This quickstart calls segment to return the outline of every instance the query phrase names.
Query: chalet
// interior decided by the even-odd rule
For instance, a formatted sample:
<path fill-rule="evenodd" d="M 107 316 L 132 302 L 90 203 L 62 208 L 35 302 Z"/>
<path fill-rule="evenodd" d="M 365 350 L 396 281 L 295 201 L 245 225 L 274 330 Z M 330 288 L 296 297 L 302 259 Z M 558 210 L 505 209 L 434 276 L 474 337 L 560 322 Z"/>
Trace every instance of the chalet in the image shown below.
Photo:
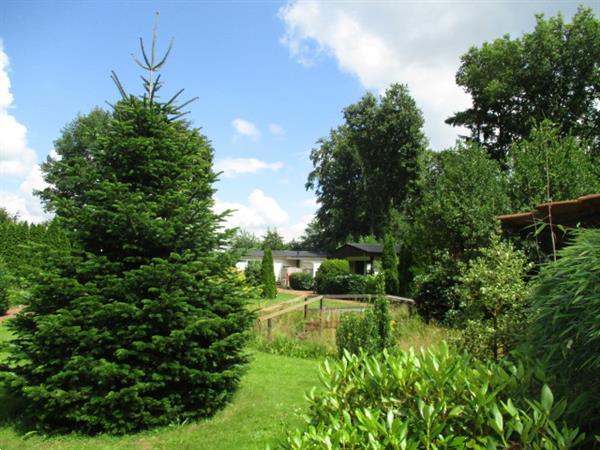
<path fill-rule="evenodd" d="M 274 270 L 277 283 L 286 287 L 289 285 L 289 274 L 296 272 L 308 272 L 314 277 L 320 265 L 327 257 L 326 253 L 309 251 L 281 250 L 272 250 L 274 266 Z M 261 261 L 263 256 L 263 250 L 254 250 L 235 265 L 240 270 L 244 270 L 250 261 Z"/>

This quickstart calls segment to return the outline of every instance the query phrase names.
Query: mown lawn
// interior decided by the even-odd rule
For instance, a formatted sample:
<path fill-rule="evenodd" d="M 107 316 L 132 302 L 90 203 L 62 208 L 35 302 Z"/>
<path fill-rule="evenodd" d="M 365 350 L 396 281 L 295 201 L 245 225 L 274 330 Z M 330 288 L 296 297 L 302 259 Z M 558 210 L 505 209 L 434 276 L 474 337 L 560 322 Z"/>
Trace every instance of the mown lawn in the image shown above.
<path fill-rule="evenodd" d="M 231 404 L 211 419 L 194 423 L 165 427 L 151 431 L 123 437 L 100 436 L 92 438 L 74 435 L 50 437 L 46 438 L 32 433 L 27 434 L 19 433 L 6 421 L 2 410 L 6 408 L 5 399 L 0 392 L 0 450 L 33 449 L 81 450 L 114 449 L 208 449 L 212 450 L 229 449 L 265 449 L 267 445 L 274 447 L 292 429 L 302 424 L 302 416 L 306 411 L 305 393 L 318 384 L 317 361 L 299 359 L 254 352 L 252 362 Z M 0 340 L 7 340 L 10 336 L 3 321 L 0 325 Z"/>
<path fill-rule="evenodd" d="M 298 295 L 294 294 L 278 292 L 277 297 L 273 299 L 267 299 L 261 298 L 253 299 L 249 299 L 248 302 L 249 307 L 254 310 L 260 309 L 277 303 L 288 300 L 298 297 Z"/>

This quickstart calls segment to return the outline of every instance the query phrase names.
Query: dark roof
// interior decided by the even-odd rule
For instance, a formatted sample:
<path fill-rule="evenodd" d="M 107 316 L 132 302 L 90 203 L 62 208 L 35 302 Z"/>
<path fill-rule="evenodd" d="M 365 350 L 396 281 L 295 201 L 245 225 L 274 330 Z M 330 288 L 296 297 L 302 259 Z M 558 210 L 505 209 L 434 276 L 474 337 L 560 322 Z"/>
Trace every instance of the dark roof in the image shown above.
<path fill-rule="evenodd" d="M 346 243 L 340 247 L 335 250 L 333 254 L 334 257 L 343 258 L 350 256 L 381 256 L 383 253 L 383 244 L 374 244 L 352 243 Z M 397 248 L 397 253 L 401 252 L 399 245 Z"/>
<path fill-rule="evenodd" d="M 288 258 L 293 258 L 291 259 L 300 258 L 326 258 L 326 253 L 322 252 L 309 251 L 301 250 L 298 251 L 294 250 L 272 250 L 273 257 Z M 263 250 L 254 250 L 250 252 L 248 256 L 262 258 L 263 254 Z"/>

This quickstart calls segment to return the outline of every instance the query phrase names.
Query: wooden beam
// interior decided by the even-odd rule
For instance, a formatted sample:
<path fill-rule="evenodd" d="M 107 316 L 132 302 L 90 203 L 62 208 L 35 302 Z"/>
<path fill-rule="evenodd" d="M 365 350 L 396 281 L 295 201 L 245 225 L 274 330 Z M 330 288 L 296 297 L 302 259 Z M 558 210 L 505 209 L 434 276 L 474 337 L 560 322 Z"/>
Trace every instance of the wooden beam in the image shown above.
<path fill-rule="evenodd" d="M 298 303 L 280 311 L 264 316 L 258 318 L 259 321 L 265 321 L 296 310 L 307 307 L 308 305 L 316 302 L 320 300 L 322 296 L 317 296 L 309 299 L 307 296 L 306 301 Z"/>

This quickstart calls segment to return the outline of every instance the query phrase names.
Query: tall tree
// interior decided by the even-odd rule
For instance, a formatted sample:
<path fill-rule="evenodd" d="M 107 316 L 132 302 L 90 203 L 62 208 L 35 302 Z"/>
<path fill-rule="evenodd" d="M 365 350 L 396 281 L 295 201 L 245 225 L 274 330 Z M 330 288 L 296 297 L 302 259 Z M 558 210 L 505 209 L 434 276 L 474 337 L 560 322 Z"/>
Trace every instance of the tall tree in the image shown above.
<path fill-rule="evenodd" d="M 381 237 L 390 217 L 391 209 L 401 209 L 410 194 L 418 174 L 419 159 L 426 146 L 426 140 L 422 131 L 423 123 L 422 114 L 405 85 L 393 84 L 380 98 L 368 92 L 359 102 L 344 109 L 344 124 L 331 132 L 329 137 L 320 140 L 310 156 L 315 169 L 309 174 L 307 188 L 315 190 L 320 206 L 316 217 L 322 231 L 333 245 L 344 241 L 348 235 L 358 236 L 371 234 Z"/>
<path fill-rule="evenodd" d="M 261 246 L 261 242 L 259 238 L 253 233 L 241 229 L 237 229 L 235 233 L 231 239 L 231 247 L 234 249 L 239 250 L 243 252 L 254 249 L 259 249 Z"/>
<path fill-rule="evenodd" d="M 43 202 L 69 231 L 74 247 L 51 252 L 28 307 L 13 323 L 15 335 L 8 385 L 13 394 L 24 401 L 26 415 L 42 429 L 121 433 L 212 414 L 228 401 L 236 387 L 247 359 L 243 351 L 251 318 L 243 302 L 243 288 L 233 267 L 236 259 L 222 250 L 227 236 L 219 231 L 223 217 L 213 212 L 213 150 L 208 140 L 181 118 L 181 106 L 175 106 L 175 98 L 159 102 L 160 76 L 155 75 L 165 61 L 155 62 L 154 45 L 142 64 L 148 71 L 143 97 L 129 96 L 113 73 L 122 98 L 109 113 L 94 112 L 89 116 L 78 118 L 55 144 L 60 159 L 50 159 L 42 166 L 47 181 L 54 185 L 41 193 Z"/>
<path fill-rule="evenodd" d="M 274 265 L 272 253 L 271 249 L 267 247 L 264 250 L 262 261 L 262 274 L 263 296 L 265 298 L 271 299 L 277 297 L 277 291 L 275 275 L 274 270 Z"/>
<path fill-rule="evenodd" d="M 452 125 L 466 127 L 470 130 L 471 138 L 484 145 L 492 157 L 499 160 L 504 160 L 512 142 L 529 136 L 533 123 L 548 119 L 557 124 L 562 135 L 570 134 L 593 142 L 596 152 L 600 151 L 600 47 L 600 22 L 589 8 L 580 7 L 570 23 L 566 23 L 561 15 L 547 19 L 541 15 L 537 15 L 535 30 L 513 40 L 507 35 L 490 43 L 484 43 L 480 48 L 472 47 L 461 59 L 461 65 L 456 76 L 456 83 L 471 95 L 473 106 L 450 117 L 446 122 Z"/>

